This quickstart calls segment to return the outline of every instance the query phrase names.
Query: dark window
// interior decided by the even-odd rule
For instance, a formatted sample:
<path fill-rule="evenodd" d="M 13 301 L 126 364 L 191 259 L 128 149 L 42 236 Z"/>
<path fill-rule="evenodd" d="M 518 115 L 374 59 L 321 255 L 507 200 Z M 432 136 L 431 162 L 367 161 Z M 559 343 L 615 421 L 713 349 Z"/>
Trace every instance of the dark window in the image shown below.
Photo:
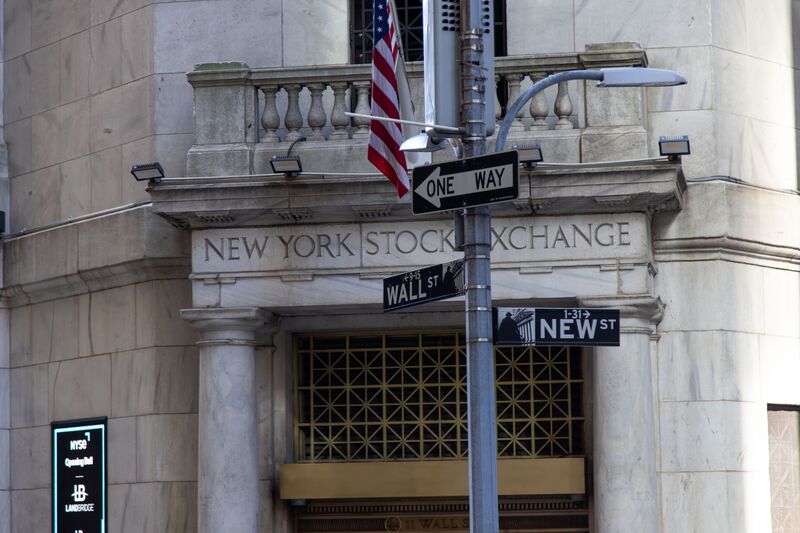
<path fill-rule="evenodd" d="M 459 459 L 467 456 L 466 393 L 466 353 L 463 331 L 353 335 L 337 334 L 297 335 L 295 344 L 296 458 L 298 462 L 331 462 Z M 524 347 L 496 347 L 495 354 L 498 457 L 557 457 L 584 454 L 583 427 L 583 378 L 580 350 L 569 348 Z"/>
<path fill-rule="evenodd" d="M 422 0 L 395 0 L 397 20 L 400 27 L 401 40 L 405 61 L 423 61 L 423 23 Z M 350 0 L 351 14 L 351 62 L 358 64 L 371 63 L 372 39 L 372 0 Z M 494 40 L 496 56 L 506 56 L 505 7 L 505 0 L 494 0 L 495 25 Z"/>

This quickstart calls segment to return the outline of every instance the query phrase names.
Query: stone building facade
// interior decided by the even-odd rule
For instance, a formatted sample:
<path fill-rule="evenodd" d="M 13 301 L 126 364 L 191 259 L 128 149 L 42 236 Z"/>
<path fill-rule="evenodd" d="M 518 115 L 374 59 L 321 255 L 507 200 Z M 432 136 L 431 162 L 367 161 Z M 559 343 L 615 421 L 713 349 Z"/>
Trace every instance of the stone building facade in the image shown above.
<path fill-rule="evenodd" d="M 0 326 L 0 532 L 48 532 L 52 522 L 51 422 L 108 417 L 108 531 L 466 531 L 463 301 L 456 299 L 387 314 L 381 312 L 382 277 L 455 259 L 451 216 L 413 217 L 410 206 L 366 161 L 366 125 L 342 112 L 368 109 L 369 67 L 349 62 L 354 0 L 2 1 L 2 136 L 8 152 L 0 177 L 0 208 L 6 212 Z M 501 530 L 790 533 L 800 527 L 800 387 L 800 236 L 796 96 L 799 15 L 794 2 L 742 0 L 620 1 L 504 0 L 506 52 L 496 63 L 499 110 L 533 80 L 568 69 L 647 65 L 681 71 L 690 82 L 683 88 L 605 89 L 570 81 L 533 100 L 513 127 L 509 144 L 540 142 L 548 164 L 520 169 L 520 199 L 493 206 L 493 302 L 506 307 L 618 307 L 623 320 L 620 347 L 497 349 L 496 364 Z M 659 135 L 689 135 L 693 153 L 679 161 L 653 160 Z M 273 175 L 268 161 L 302 136 L 294 149 L 304 164 L 299 176 Z M 162 163 L 167 177 L 158 183 L 135 182 L 129 167 L 153 161 Z M 422 102 L 422 65 L 408 64 L 415 101 Z"/>

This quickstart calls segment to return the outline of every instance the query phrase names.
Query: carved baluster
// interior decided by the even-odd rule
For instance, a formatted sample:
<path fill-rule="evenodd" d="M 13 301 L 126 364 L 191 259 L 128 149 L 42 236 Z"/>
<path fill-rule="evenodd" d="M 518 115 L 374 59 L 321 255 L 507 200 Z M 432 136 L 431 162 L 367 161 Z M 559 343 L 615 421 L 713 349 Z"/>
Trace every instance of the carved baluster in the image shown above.
<path fill-rule="evenodd" d="M 302 87 L 298 84 L 291 84 L 283 86 L 288 96 L 288 104 L 286 114 L 284 118 L 284 123 L 288 131 L 286 140 L 291 141 L 298 140 L 301 136 L 299 129 L 303 126 L 303 121 L 299 105 L 299 93 Z"/>
<path fill-rule="evenodd" d="M 310 139 L 317 140 L 324 140 L 322 129 L 326 123 L 326 117 L 322 102 L 322 93 L 325 88 L 324 84 L 310 84 L 307 86 L 311 95 L 311 102 L 307 118 L 308 125 L 313 130 Z"/>
<path fill-rule="evenodd" d="M 369 96 L 369 90 L 372 83 L 368 81 L 362 82 L 354 82 L 353 85 L 357 91 L 357 103 L 355 111 L 357 113 L 370 115 L 371 110 Z M 354 136 L 364 136 L 369 134 L 369 119 L 354 117 L 353 121 L 358 128 L 358 129 L 354 134 Z"/>
<path fill-rule="evenodd" d="M 345 139 L 349 137 L 346 129 L 349 124 L 349 118 L 344 114 L 347 110 L 345 103 L 345 99 L 347 88 L 347 84 L 343 82 L 330 83 L 334 96 L 334 100 L 330 118 L 331 124 L 334 130 L 329 137 L 331 139 Z"/>
<path fill-rule="evenodd" d="M 279 89 L 278 85 L 261 86 L 261 90 L 264 95 L 264 106 L 261 118 L 261 124 L 266 133 L 263 142 L 272 143 L 280 140 L 276 132 L 280 125 L 280 118 L 277 109 L 276 100 L 276 96 Z"/>
<path fill-rule="evenodd" d="M 505 78 L 508 84 L 508 97 L 509 107 L 517 100 L 520 94 L 520 90 L 521 82 L 523 78 L 523 74 L 507 74 Z M 523 113 L 523 109 L 519 110 L 514 118 L 510 131 L 517 131 L 524 130 L 524 126 L 521 120 Z"/>
<path fill-rule="evenodd" d="M 558 92 L 555 103 L 555 113 L 559 118 L 555 126 L 555 129 L 572 129 L 573 125 L 569 118 L 573 110 L 573 105 L 568 90 L 567 82 L 562 82 L 558 84 Z"/>
<path fill-rule="evenodd" d="M 546 121 L 549 112 L 544 90 L 539 92 L 533 96 L 529 109 L 533 120 L 531 127 L 531 130 L 548 130 L 548 125 Z M 531 80 L 535 83 L 544 78 L 544 75 L 531 75 Z"/>

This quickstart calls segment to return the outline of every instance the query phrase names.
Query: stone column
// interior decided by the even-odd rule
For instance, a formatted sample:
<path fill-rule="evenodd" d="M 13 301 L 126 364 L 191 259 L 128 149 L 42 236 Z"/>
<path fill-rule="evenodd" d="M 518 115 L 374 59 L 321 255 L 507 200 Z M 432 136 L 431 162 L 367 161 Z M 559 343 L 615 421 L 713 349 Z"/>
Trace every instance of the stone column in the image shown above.
<path fill-rule="evenodd" d="M 199 374 L 198 467 L 198 532 L 203 533 L 234 531 L 244 533 L 257 533 L 259 525 L 260 490 L 259 479 L 258 427 L 254 348 L 256 330 L 264 324 L 267 314 L 257 308 L 234 308 L 185 309 L 181 311 L 182 318 L 192 323 L 201 333 L 201 339 L 198 343 L 200 358 Z"/>
<path fill-rule="evenodd" d="M 659 532 L 659 501 L 657 484 L 656 435 L 650 349 L 650 337 L 661 315 L 661 302 L 657 299 L 644 297 L 640 298 L 622 298 L 581 300 L 582 307 L 621 308 L 621 335 L 619 347 L 596 347 L 593 356 L 593 451 L 595 532 L 600 533 Z"/>

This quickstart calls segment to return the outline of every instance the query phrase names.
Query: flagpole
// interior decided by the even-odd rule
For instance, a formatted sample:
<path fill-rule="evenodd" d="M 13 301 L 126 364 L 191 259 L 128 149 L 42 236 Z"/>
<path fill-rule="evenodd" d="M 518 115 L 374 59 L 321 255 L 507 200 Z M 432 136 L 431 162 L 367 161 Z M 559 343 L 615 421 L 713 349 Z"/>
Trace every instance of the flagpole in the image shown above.
<path fill-rule="evenodd" d="M 450 133 L 461 134 L 465 132 L 464 128 L 460 128 L 415 121 L 400 119 L 350 112 L 343 113 L 347 116 L 394 123 L 413 125 L 432 129 L 438 132 L 445 133 Z"/>

